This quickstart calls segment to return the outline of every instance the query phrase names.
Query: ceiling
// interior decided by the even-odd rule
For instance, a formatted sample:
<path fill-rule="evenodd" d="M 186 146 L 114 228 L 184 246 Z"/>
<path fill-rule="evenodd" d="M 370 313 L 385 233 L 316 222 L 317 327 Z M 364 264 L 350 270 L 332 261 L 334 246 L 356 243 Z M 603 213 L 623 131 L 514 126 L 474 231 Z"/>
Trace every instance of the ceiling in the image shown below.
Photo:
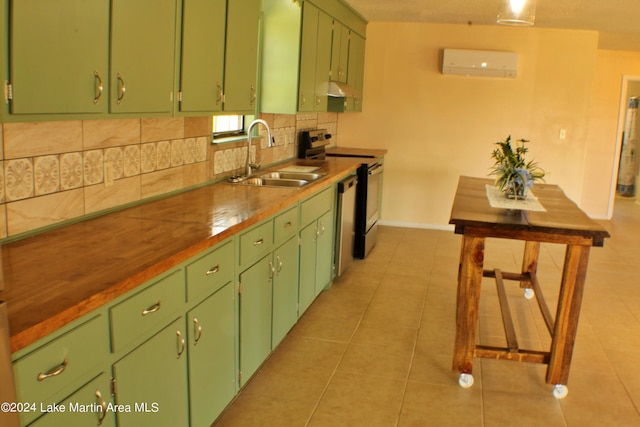
<path fill-rule="evenodd" d="M 599 48 L 604 49 L 640 51 L 640 2 L 636 0 L 537 0 L 535 27 L 588 30 L 599 31 Z M 344 0 L 370 22 L 420 22 L 483 25 L 496 25 L 496 17 L 503 0 Z"/>

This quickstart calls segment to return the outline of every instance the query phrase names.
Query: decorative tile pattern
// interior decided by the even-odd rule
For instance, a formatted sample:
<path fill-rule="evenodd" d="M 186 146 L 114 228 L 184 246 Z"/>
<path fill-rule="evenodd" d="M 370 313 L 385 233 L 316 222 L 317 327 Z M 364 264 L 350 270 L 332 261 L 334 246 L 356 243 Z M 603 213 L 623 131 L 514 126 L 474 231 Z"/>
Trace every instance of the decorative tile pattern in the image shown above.
<path fill-rule="evenodd" d="M 84 179 L 85 185 L 94 185 L 103 182 L 104 170 L 104 158 L 102 150 L 93 150 L 84 152 Z"/>
<path fill-rule="evenodd" d="M 81 153 L 75 152 L 73 153 L 68 153 L 60 155 L 60 186 L 62 190 L 68 190 L 81 187 L 83 183 L 83 165 Z"/>
<path fill-rule="evenodd" d="M 225 172 L 224 169 L 224 152 L 223 150 L 219 150 L 215 152 L 214 157 L 214 174 L 219 174 Z"/>
<path fill-rule="evenodd" d="M 161 141 L 157 143 L 156 165 L 156 169 L 165 169 L 170 167 L 171 163 L 171 145 L 169 141 Z"/>
<path fill-rule="evenodd" d="M 131 145 L 124 148 L 123 167 L 124 176 L 128 177 L 140 174 L 140 162 L 141 164 L 140 146 L 136 145 Z"/>
<path fill-rule="evenodd" d="M 207 150 L 209 145 L 210 137 L 198 137 L 196 140 L 196 161 L 198 162 L 207 161 Z"/>
<path fill-rule="evenodd" d="M 119 179 L 123 176 L 124 160 L 123 149 L 120 147 L 113 147 L 105 150 L 104 157 L 104 163 L 106 164 L 110 163 L 112 166 L 112 179 Z"/>
<path fill-rule="evenodd" d="M 142 173 L 148 173 L 154 171 L 156 168 L 156 143 L 148 143 L 141 146 L 140 160 L 141 170 Z"/>
<path fill-rule="evenodd" d="M 6 192 L 7 201 L 12 201 L 32 197 L 34 193 L 33 165 L 30 159 L 25 158 L 23 159 L 10 160 L 5 162 Z"/>
<path fill-rule="evenodd" d="M 35 194 L 38 195 L 49 194 L 60 190 L 60 176 L 58 156 L 51 155 L 47 156 L 37 157 L 34 162 L 35 178 Z"/>
<path fill-rule="evenodd" d="M 190 164 L 195 162 L 196 158 L 196 138 L 188 138 L 184 141 L 183 148 L 183 159 L 185 164 Z"/>
<path fill-rule="evenodd" d="M 224 150 L 223 164 L 223 168 L 225 172 L 231 171 L 233 168 L 233 149 Z"/>
<path fill-rule="evenodd" d="M 184 163 L 183 156 L 183 152 L 184 140 L 179 139 L 171 141 L 171 167 L 175 167 L 180 166 Z"/>

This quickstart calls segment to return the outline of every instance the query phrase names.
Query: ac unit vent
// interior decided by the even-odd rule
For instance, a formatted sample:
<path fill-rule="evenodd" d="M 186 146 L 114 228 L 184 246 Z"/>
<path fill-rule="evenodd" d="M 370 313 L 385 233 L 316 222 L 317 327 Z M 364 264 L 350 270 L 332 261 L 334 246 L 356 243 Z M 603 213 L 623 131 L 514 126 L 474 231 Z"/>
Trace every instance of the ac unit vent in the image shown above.
<path fill-rule="evenodd" d="M 518 54 L 513 52 L 493 51 L 466 50 L 460 49 L 444 49 L 442 68 L 442 74 L 449 74 L 471 76 L 498 77 L 514 78 L 517 76 L 518 60 Z"/>

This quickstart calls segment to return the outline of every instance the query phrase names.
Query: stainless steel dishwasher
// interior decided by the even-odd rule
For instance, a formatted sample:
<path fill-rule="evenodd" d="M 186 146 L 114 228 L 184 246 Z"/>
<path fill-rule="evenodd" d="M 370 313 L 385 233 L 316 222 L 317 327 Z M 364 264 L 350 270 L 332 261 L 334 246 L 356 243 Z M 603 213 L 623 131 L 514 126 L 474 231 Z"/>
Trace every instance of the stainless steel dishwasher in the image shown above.
<path fill-rule="evenodd" d="M 346 270 L 353 260 L 354 250 L 355 218 L 356 185 L 358 181 L 357 175 L 353 175 L 338 183 L 337 225 L 338 224 L 336 244 L 336 258 L 335 263 L 337 267 L 337 276 L 339 276 Z"/>

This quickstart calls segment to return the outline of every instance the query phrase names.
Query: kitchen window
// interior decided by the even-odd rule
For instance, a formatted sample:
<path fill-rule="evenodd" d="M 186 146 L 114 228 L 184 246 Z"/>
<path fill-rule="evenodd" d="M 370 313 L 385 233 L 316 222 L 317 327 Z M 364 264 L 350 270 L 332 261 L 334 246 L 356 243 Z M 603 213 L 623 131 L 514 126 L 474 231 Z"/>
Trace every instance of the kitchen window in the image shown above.
<path fill-rule="evenodd" d="M 221 115 L 217 116 L 213 116 L 213 136 L 214 142 L 223 142 L 226 138 L 241 136 L 245 134 L 244 124 L 245 122 L 245 116 L 241 115 Z"/>

